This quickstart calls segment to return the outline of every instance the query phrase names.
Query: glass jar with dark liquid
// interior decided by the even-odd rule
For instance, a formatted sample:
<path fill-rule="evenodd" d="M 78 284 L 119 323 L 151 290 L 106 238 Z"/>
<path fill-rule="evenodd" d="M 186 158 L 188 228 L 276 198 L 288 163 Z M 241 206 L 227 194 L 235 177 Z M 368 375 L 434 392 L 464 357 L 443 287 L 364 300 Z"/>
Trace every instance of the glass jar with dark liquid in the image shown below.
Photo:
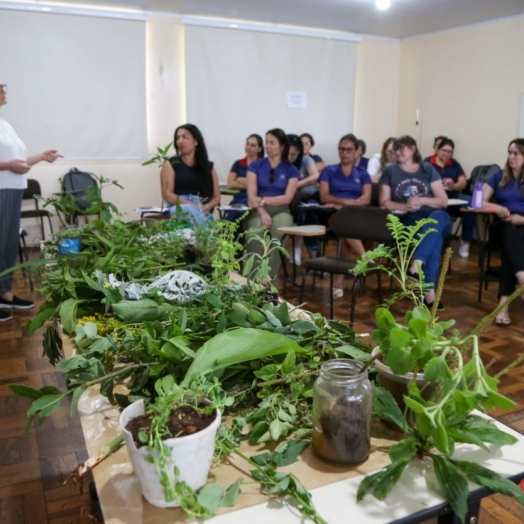
<path fill-rule="evenodd" d="M 334 359 L 324 363 L 321 367 L 319 376 L 314 385 L 313 412 L 313 438 L 312 443 L 315 454 L 321 458 L 330 462 L 347 465 L 357 464 L 363 461 L 370 455 L 370 437 L 372 406 L 372 387 L 366 371 L 362 373 L 363 363 L 348 359 Z"/>

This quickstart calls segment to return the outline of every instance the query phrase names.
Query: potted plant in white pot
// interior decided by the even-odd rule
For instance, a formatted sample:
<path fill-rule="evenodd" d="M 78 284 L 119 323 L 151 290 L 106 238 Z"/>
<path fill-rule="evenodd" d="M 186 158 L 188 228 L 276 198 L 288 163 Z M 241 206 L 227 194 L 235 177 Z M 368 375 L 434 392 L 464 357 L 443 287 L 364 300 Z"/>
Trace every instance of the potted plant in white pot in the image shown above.
<path fill-rule="evenodd" d="M 392 248 L 381 246 L 365 254 L 354 271 L 364 273 L 370 260 L 380 257 L 390 262 L 384 270 L 400 284 L 400 290 L 388 304 L 408 296 L 416 305 L 405 314 L 404 322 L 397 322 L 386 306 L 376 310 L 377 328 L 371 336 L 377 344 L 372 360 L 376 360 L 378 374 L 386 372 L 390 381 L 404 382 L 406 388 L 401 397 L 400 407 L 390 392 L 382 388 L 375 388 L 374 408 L 378 416 L 396 425 L 404 434 L 404 438 L 389 450 L 391 465 L 363 480 L 358 491 L 359 500 L 369 493 L 383 501 L 412 460 L 422 461 L 432 467 L 441 493 L 463 522 L 467 510 L 468 480 L 498 492 L 524 500 L 524 495 L 515 484 L 477 463 L 459 460 L 454 457 L 455 444 L 463 443 L 472 444 L 486 450 L 491 446 L 509 445 L 516 442 L 515 437 L 499 429 L 479 412 L 496 408 L 511 409 L 516 403 L 498 392 L 499 377 L 506 369 L 494 377 L 489 376 L 479 354 L 479 335 L 492 322 L 499 310 L 508 305 L 504 303 L 483 319 L 469 335 L 463 337 L 456 328 L 449 336 L 446 332 L 456 321 L 439 322 L 436 316 L 436 306 L 439 301 L 451 251 L 447 250 L 432 312 L 423 303 L 425 287 L 422 270 L 420 282 L 414 284 L 406 276 L 411 257 L 421 239 L 433 230 L 421 234 L 420 229 L 432 220 L 426 219 L 413 226 L 403 226 L 396 216 L 390 215 L 389 224 L 396 246 Z M 524 286 L 509 297 L 508 303 L 524 291 Z"/>
<path fill-rule="evenodd" d="M 202 397 L 203 391 L 187 389 L 176 384 L 172 376 L 168 375 L 157 381 L 155 385 L 157 396 L 155 401 L 146 406 L 143 399 L 137 401 L 125 408 L 120 417 L 120 423 L 133 469 L 140 482 L 143 495 L 148 502 L 159 507 L 178 507 L 188 488 L 195 492 L 206 484 L 213 457 L 216 436 L 221 420 L 220 401 Z"/>

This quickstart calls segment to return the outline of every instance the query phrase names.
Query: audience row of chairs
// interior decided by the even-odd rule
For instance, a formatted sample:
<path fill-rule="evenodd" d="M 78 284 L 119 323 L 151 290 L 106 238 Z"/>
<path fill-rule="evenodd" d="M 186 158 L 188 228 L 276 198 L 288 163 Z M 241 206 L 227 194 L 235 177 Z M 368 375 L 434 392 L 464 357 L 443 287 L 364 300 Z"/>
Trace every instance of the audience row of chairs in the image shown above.
<path fill-rule="evenodd" d="M 387 210 L 379 208 L 379 184 L 373 184 L 371 203 L 370 207 L 349 206 L 341 210 L 337 215 L 333 230 L 328 230 L 325 240 L 333 239 L 354 238 L 364 242 L 391 243 L 391 234 L 386 226 Z M 302 302 L 307 278 L 312 274 L 314 287 L 317 274 L 330 274 L 330 313 L 333 318 L 333 279 L 335 275 L 346 274 L 355 266 L 355 261 L 325 255 L 325 248 L 323 249 L 324 256 L 304 261 L 304 271 L 300 288 L 300 302 Z M 482 298 L 482 290 L 487 288 L 489 282 L 499 281 L 498 268 L 492 264 L 492 254 L 498 250 L 496 240 L 489 235 L 489 224 L 486 224 L 487 229 L 485 237 L 479 240 L 479 263 L 480 271 L 478 295 L 479 303 Z M 39 182 L 29 178 L 27 188 L 24 193 L 24 200 L 33 202 L 33 209 L 22 209 L 21 218 L 39 220 L 43 239 L 45 239 L 44 218 L 48 220 L 50 232 L 53 233 L 53 226 L 50 211 L 40 208 L 39 197 L 42 193 Z M 62 191 L 72 193 L 83 210 L 90 204 L 84 200 L 87 189 L 97 183 L 96 179 L 88 173 L 73 169 L 62 180 Z M 350 323 L 354 321 L 357 290 L 363 286 L 365 278 L 361 275 L 353 279 L 351 290 Z M 478 166 L 473 170 L 471 179 L 482 181 L 498 166 L 494 165 Z M 25 239 L 28 231 L 21 228 L 20 260 L 27 259 Z M 379 303 L 382 301 L 380 273 L 371 268 L 367 274 L 377 274 L 377 291 Z M 76 223 L 78 218 L 77 214 L 66 218 L 69 223 Z M 154 214 L 148 218 L 168 218 L 170 215 Z M 296 210 L 301 203 L 297 200 L 290 206 Z"/>

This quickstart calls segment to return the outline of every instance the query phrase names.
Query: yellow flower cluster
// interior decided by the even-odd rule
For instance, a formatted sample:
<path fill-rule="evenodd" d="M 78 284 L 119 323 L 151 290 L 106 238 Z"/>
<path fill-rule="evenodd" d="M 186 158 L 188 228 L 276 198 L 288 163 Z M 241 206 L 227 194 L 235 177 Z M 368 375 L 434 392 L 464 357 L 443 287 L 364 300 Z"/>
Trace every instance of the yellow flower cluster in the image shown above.
<path fill-rule="evenodd" d="M 84 325 L 88 322 L 94 323 L 97 327 L 97 332 L 99 336 L 103 336 L 114 331 L 123 327 L 123 324 L 114 317 L 104 317 L 100 314 L 96 312 L 96 316 L 85 316 L 81 318 L 78 322 L 79 324 Z"/>

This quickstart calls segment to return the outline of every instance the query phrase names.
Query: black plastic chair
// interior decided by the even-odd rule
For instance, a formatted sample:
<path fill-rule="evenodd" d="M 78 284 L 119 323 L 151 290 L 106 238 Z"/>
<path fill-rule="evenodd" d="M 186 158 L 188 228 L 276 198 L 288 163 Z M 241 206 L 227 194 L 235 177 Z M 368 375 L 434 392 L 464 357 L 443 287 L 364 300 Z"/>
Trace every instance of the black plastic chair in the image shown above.
<path fill-rule="evenodd" d="M 32 201 L 34 205 L 34 209 L 23 209 L 21 212 L 21 219 L 35 218 L 40 220 L 40 224 L 42 233 L 42 240 L 45 240 L 44 217 L 48 219 L 50 231 L 53 234 L 53 229 L 50 212 L 44 209 L 40 209 L 39 204 L 39 200 L 35 195 L 41 196 L 41 188 L 39 182 L 33 179 L 28 179 L 28 187 L 24 190 L 23 199 Z"/>
<path fill-rule="evenodd" d="M 388 245 L 393 241 L 390 230 L 387 226 L 387 218 L 389 211 L 381 208 L 364 206 L 345 206 L 337 213 L 333 230 L 339 239 L 348 238 L 358 239 L 364 241 L 372 241 Z M 355 267 L 357 261 L 342 259 L 335 257 L 325 256 L 308 260 L 303 263 L 304 272 L 301 287 L 299 303 L 303 303 L 303 295 L 307 277 L 312 272 L 324 272 L 330 274 L 330 317 L 333 318 L 333 275 L 347 275 L 349 271 Z M 351 294 L 350 325 L 354 322 L 357 286 L 364 283 L 365 277 L 358 274 L 354 279 Z M 382 303 L 381 282 L 381 272 L 372 267 L 367 269 L 367 274 L 375 273 L 377 277 L 379 303 Z"/>

